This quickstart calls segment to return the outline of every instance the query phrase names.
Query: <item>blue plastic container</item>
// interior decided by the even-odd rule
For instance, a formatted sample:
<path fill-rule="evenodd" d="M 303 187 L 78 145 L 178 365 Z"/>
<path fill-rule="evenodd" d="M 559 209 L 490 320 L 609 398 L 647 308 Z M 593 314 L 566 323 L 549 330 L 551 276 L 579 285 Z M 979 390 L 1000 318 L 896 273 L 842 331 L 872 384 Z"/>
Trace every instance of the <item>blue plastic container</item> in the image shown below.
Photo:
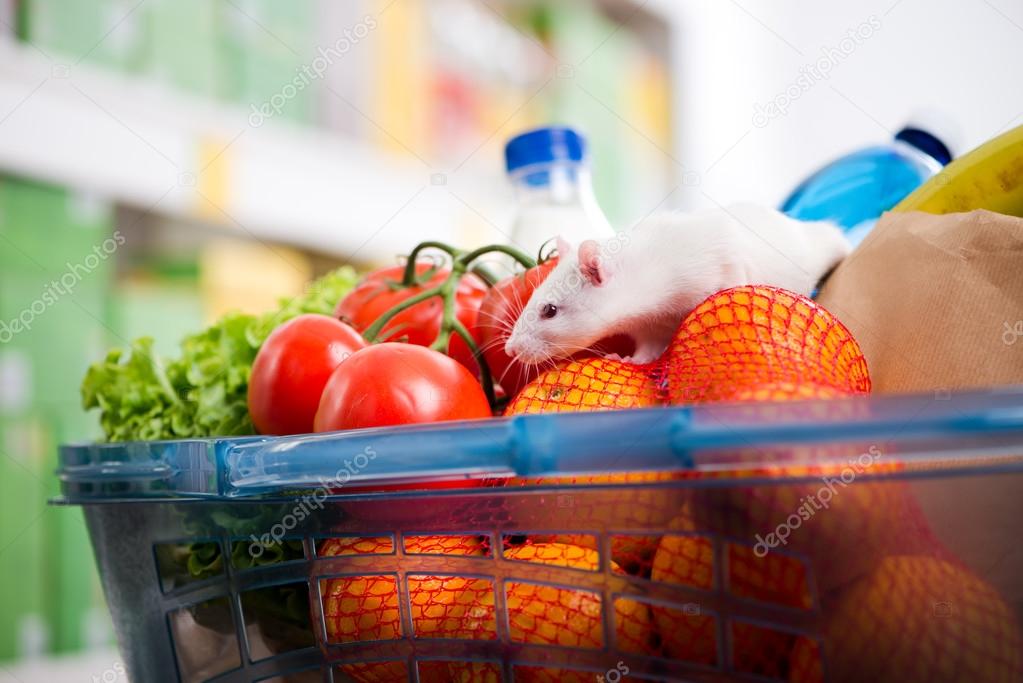
<path fill-rule="evenodd" d="M 937 136 L 919 128 L 907 127 L 898 132 L 891 143 L 868 148 L 846 155 L 826 165 L 800 184 L 782 203 L 781 210 L 792 217 L 803 220 L 831 220 L 845 229 L 847 237 L 854 246 L 862 240 L 880 216 L 941 170 L 953 158 L 948 148 Z"/>
<path fill-rule="evenodd" d="M 500 419 L 294 437 L 65 446 L 60 453 L 61 504 L 82 505 L 120 645 L 132 681 L 568 681 L 625 680 L 1019 681 L 1023 675 L 1023 554 L 1019 547 L 1023 502 L 1023 388 L 985 393 L 890 397 L 779 404 L 717 405 Z M 464 482 L 459 488 L 373 492 L 368 488 L 455 477 Z"/>

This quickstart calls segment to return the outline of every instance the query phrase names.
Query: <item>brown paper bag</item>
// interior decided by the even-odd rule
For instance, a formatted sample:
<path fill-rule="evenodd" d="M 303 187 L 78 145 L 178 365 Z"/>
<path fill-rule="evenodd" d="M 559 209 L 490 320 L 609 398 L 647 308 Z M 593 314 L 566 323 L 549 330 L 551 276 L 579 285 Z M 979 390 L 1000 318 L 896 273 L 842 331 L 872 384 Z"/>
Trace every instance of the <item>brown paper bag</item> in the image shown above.
<path fill-rule="evenodd" d="M 858 341 L 867 360 L 875 393 L 946 391 L 1023 383 L 1023 219 L 984 211 L 966 213 L 934 215 L 917 212 L 885 214 L 863 243 L 837 268 L 819 294 L 818 301 L 846 325 Z"/>

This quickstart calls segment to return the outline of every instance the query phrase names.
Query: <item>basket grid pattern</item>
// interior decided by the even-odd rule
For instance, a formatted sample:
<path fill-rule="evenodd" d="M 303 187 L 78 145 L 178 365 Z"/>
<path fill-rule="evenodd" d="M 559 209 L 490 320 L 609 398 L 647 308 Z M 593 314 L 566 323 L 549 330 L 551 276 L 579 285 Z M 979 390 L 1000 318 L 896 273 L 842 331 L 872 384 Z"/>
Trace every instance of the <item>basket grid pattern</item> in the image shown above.
<path fill-rule="evenodd" d="M 786 622 L 791 622 L 792 607 L 752 600 L 731 583 L 727 557 L 737 557 L 735 541 L 678 531 L 673 538 L 692 540 L 710 550 L 710 556 L 697 552 L 685 573 L 660 581 L 624 574 L 610 558 L 602 563 L 596 558 L 609 556 L 619 538 L 642 538 L 647 534 L 587 533 L 604 552 L 583 553 L 574 545 L 563 558 L 550 550 L 551 544 L 533 544 L 527 529 L 498 534 L 391 534 L 301 539 L 307 558 L 275 566 L 239 570 L 227 564 L 224 577 L 177 587 L 164 594 L 171 638 L 183 637 L 174 628 L 175 615 L 213 604 L 229 611 L 234 624 L 250 624 L 248 629 L 240 629 L 238 667 L 216 673 L 216 680 L 249 680 L 262 668 L 279 670 L 279 660 L 302 662 L 316 675 L 332 676 L 335 681 L 458 680 L 457 675 L 486 676 L 485 680 L 596 680 L 602 669 L 573 671 L 570 665 L 609 661 L 631 663 L 631 671 L 656 670 L 658 661 L 674 672 L 716 670 L 742 677 L 742 674 L 764 675 L 742 661 L 743 630 L 759 623 L 783 638 L 794 639 L 789 626 L 772 626 L 766 615 L 786 613 Z M 252 631 L 253 615 L 246 613 L 245 595 L 260 589 L 300 585 L 308 599 L 312 643 L 293 651 L 278 644 L 268 649 L 253 639 L 267 640 L 266 634 Z M 652 611 L 712 640 L 707 649 L 711 659 L 689 652 L 684 658 L 658 644 Z M 801 621 L 813 639 L 820 612 L 804 608 Z M 530 655 L 550 658 L 549 650 L 559 650 L 561 667 L 530 660 Z M 496 653 L 518 644 L 524 656 L 511 660 Z M 182 680 L 206 680 L 191 677 L 191 671 L 178 654 Z M 437 653 L 446 651 L 461 655 L 442 666 Z M 227 549 L 240 541 L 226 538 L 217 542 Z M 367 658 L 386 657 L 377 661 L 360 661 Z M 548 548 L 544 561 L 535 561 Z"/>

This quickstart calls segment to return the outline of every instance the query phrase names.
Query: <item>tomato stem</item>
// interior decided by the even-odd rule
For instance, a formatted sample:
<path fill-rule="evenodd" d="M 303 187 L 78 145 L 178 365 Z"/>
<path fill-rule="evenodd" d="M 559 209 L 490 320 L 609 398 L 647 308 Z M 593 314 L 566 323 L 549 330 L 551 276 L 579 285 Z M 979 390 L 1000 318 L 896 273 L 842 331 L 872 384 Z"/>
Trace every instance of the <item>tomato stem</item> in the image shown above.
<path fill-rule="evenodd" d="M 551 238 L 542 244 L 538 250 L 537 263 L 544 263 L 552 258 L 552 256 L 557 252 L 556 246 L 551 246 L 547 251 L 546 256 L 544 253 L 545 248 L 551 245 L 551 243 L 556 241 L 557 238 Z"/>
<path fill-rule="evenodd" d="M 456 318 L 454 322 L 454 330 L 463 340 L 469 348 L 480 369 L 480 378 L 488 403 L 492 408 L 496 408 L 497 402 L 492 375 L 488 364 L 484 358 L 482 353 L 472 336 L 460 321 Z"/>
<path fill-rule="evenodd" d="M 403 287 L 408 287 L 418 284 L 416 280 L 416 265 L 418 258 L 420 252 L 426 249 L 436 249 L 444 252 L 454 260 L 460 252 L 455 248 L 442 242 L 436 241 L 426 241 L 417 245 L 408 256 L 406 266 L 403 274 L 402 283 Z"/>
<path fill-rule="evenodd" d="M 469 272 L 473 273 L 485 282 L 488 287 L 492 287 L 499 282 L 499 278 L 492 273 L 491 270 L 482 264 L 476 264 L 471 267 Z"/>
<path fill-rule="evenodd" d="M 438 296 L 442 298 L 443 303 L 442 318 L 438 335 L 431 347 L 434 350 L 447 354 L 454 326 L 457 322 L 455 307 L 456 303 L 455 290 L 461 278 L 453 268 L 452 272 L 438 288 L 439 290 Z"/>
<path fill-rule="evenodd" d="M 485 254 L 494 253 L 502 253 L 509 256 L 521 265 L 526 269 L 532 268 L 536 265 L 536 261 L 519 249 L 506 245 L 500 245 L 496 244 L 482 247 L 467 253 L 461 254 L 456 258 L 456 262 L 460 261 L 465 264 L 469 264 Z"/>
<path fill-rule="evenodd" d="M 397 315 L 403 311 L 419 303 L 435 296 L 441 295 L 445 282 L 441 285 L 429 288 L 403 301 L 381 314 L 363 333 L 363 337 L 370 343 L 375 343 L 384 326 Z"/>
<path fill-rule="evenodd" d="M 423 286 L 436 274 L 440 266 L 434 266 L 424 274 L 423 279 L 417 278 L 416 265 L 420 253 L 427 249 L 441 250 L 451 258 L 451 271 L 443 282 L 420 292 L 389 309 L 379 316 L 362 334 L 369 343 L 376 343 L 384 327 L 400 313 L 422 302 L 434 297 L 441 297 L 443 301 L 442 319 L 438 336 L 429 348 L 447 354 L 454 334 L 460 337 L 469 348 L 479 368 L 479 377 L 488 401 L 495 409 L 497 404 L 493 378 L 487 362 L 468 329 L 458 320 L 456 308 L 458 285 L 467 272 L 471 272 L 492 287 L 498 280 L 484 265 L 475 262 L 486 254 L 500 253 L 510 257 L 527 270 L 535 266 L 537 262 L 518 249 L 505 245 L 488 245 L 466 253 L 439 241 L 425 241 L 416 246 L 408 256 L 401 281 L 393 284 L 398 288 L 407 288 Z"/>

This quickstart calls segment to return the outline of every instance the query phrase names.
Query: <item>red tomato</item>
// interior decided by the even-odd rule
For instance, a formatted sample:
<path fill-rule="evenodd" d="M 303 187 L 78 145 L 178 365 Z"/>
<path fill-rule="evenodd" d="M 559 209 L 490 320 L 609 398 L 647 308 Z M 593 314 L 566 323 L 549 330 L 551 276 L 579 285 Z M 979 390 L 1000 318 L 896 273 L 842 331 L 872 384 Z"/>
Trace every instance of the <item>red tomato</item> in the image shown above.
<path fill-rule="evenodd" d="M 421 346 L 399 343 L 384 343 L 372 345 L 353 355 L 332 373 L 323 391 L 314 422 L 314 431 L 319 432 L 405 424 L 490 417 L 492 413 L 482 388 L 474 376 L 463 366 L 449 357 Z"/>
<path fill-rule="evenodd" d="M 353 353 L 367 346 L 366 341 L 350 326 L 326 315 L 304 314 L 284 323 L 272 331 L 259 350 L 253 365 L 248 388 L 248 407 L 257 431 L 262 434 L 285 435 L 312 432 L 313 422 L 323 389 L 334 369 Z"/>
<path fill-rule="evenodd" d="M 363 332 L 390 308 L 421 292 L 442 282 L 450 274 L 448 269 L 439 269 L 423 287 L 395 288 L 403 276 L 405 266 L 394 266 L 376 271 L 366 276 L 337 306 L 334 314 Z M 442 320 L 443 302 L 438 296 L 412 306 L 395 316 L 383 329 L 376 341 L 398 341 L 404 338 L 411 344 L 429 347 L 437 338 Z M 470 332 L 475 327 L 479 308 L 487 291 L 486 284 L 474 274 L 465 274 L 456 291 L 456 317 Z M 468 345 L 460 337 L 453 335 L 447 353 L 474 373 L 479 371 Z M 432 265 L 427 262 L 421 262 L 416 265 L 417 275 L 426 272 Z"/>
<path fill-rule="evenodd" d="M 523 365 L 506 353 L 504 346 L 512 328 L 535 289 L 546 279 L 557 263 L 556 256 L 518 275 L 506 278 L 490 289 L 480 306 L 478 320 L 472 335 L 477 339 L 495 382 L 499 383 L 509 397 L 514 398 L 523 387 L 549 368 L 535 365 Z M 622 356 L 627 356 L 633 353 L 635 346 L 630 338 L 617 335 L 600 341 L 593 347 L 605 353 L 616 353 Z M 594 355 L 590 352 L 583 352 L 574 356 L 579 358 Z"/>

